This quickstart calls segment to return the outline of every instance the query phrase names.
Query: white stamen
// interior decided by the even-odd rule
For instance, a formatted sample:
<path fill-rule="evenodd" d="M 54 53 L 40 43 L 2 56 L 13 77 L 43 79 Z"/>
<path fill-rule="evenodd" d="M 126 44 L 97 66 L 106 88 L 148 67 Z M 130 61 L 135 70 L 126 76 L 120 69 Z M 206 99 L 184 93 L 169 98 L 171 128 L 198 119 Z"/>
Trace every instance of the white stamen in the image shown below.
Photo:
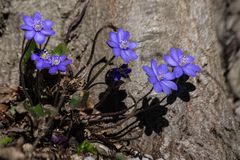
<path fill-rule="evenodd" d="M 35 31 L 39 31 L 42 30 L 42 22 L 40 21 L 35 21 L 33 27 L 35 30 Z"/>
<path fill-rule="evenodd" d="M 160 74 L 157 76 L 158 80 L 162 80 L 164 78 L 164 74 Z"/>
<path fill-rule="evenodd" d="M 185 56 L 184 56 L 181 58 L 180 65 L 183 66 L 185 65 L 187 61 L 187 57 Z"/>
<path fill-rule="evenodd" d="M 128 47 L 128 41 L 121 41 L 120 44 L 120 48 L 123 49 L 127 49 Z"/>

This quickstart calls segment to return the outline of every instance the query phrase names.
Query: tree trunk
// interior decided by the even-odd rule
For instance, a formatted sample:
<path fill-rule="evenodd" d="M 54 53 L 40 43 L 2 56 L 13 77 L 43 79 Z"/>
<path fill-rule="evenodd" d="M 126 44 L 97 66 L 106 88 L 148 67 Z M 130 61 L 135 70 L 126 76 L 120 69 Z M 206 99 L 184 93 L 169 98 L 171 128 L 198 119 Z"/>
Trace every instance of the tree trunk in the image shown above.
<path fill-rule="evenodd" d="M 67 42 L 71 50 L 71 56 L 74 60 L 74 70 L 83 65 L 84 61 L 90 53 L 91 47 L 95 33 L 103 26 L 111 23 L 118 27 L 122 27 L 131 33 L 131 39 L 137 41 L 138 47 L 136 51 L 139 56 L 137 62 L 131 64 L 133 71 L 131 75 L 131 82 L 127 84 L 127 87 L 134 96 L 140 97 L 152 87 L 147 82 L 147 78 L 142 69 L 142 65 L 149 64 L 150 58 L 156 58 L 159 64 L 162 60 L 162 56 L 168 52 L 169 48 L 174 47 L 178 47 L 189 53 L 193 54 L 196 59 L 196 63 L 201 67 L 202 71 L 196 78 L 191 79 L 191 83 L 197 88 L 190 93 L 190 100 L 178 98 L 173 104 L 166 106 L 166 113 L 155 119 L 144 119 L 150 123 L 161 123 L 166 122 L 166 125 L 160 125 L 160 129 L 156 129 L 150 124 L 143 124 L 144 129 L 138 129 L 142 133 L 141 138 L 131 141 L 131 147 L 135 149 L 152 155 L 156 158 L 160 158 L 172 160 L 187 159 L 205 159 L 220 160 L 240 159 L 240 142 L 239 123 L 234 112 L 234 106 L 231 99 L 223 74 L 225 70 L 221 65 L 223 56 L 221 45 L 219 46 L 216 27 L 226 21 L 223 17 L 224 11 L 230 6 L 219 0 L 215 1 L 209 0 L 101 0 L 90 0 L 84 16 L 82 20 L 80 19 L 81 13 L 87 3 L 87 0 L 46 0 L 36 1 L 0 0 L 0 84 L 18 84 L 18 63 L 21 51 L 22 33 L 19 28 L 21 21 L 20 17 L 24 14 L 31 14 L 36 11 L 40 11 L 44 17 L 51 19 L 55 22 L 54 27 L 56 34 L 50 41 L 50 48 L 63 41 Z M 93 58 L 95 62 L 100 58 L 104 56 L 111 57 L 111 51 L 106 45 L 109 30 L 103 31 L 100 35 L 96 45 L 96 53 Z M 81 63 L 74 59 L 78 56 L 83 56 Z M 221 28 L 219 36 L 224 32 L 224 28 Z M 151 96 L 159 96 L 153 92 Z M 153 113 L 148 115 L 149 117 L 154 116 Z M 195 88 L 191 85 L 187 87 Z"/>

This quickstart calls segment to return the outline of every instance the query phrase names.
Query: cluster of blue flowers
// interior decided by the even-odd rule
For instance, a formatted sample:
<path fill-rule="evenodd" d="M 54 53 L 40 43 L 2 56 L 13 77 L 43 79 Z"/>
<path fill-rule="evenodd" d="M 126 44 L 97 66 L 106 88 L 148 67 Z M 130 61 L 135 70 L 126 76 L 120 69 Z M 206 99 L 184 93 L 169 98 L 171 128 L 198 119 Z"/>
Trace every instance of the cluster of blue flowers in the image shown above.
<path fill-rule="evenodd" d="M 191 77 L 195 77 L 196 73 L 200 71 L 200 67 L 194 64 L 194 58 L 190 55 L 185 55 L 181 49 L 177 48 L 171 48 L 168 55 L 165 55 L 163 58 L 166 64 L 162 64 L 158 65 L 156 60 L 152 59 L 149 66 L 143 66 L 143 69 L 146 73 L 148 77 L 148 81 L 153 85 L 153 89 L 158 93 L 164 92 L 168 96 L 171 92 L 171 90 L 177 90 L 178 88 L 175 79 L 179 78 L 184 74 Z M 118 81 L 122 78 L 128 78 L 131 70 L 127 65 L 130 61 L 135 61 L 138 57 L 134 50 L 137 46 L 137 43 L 129 41 L 130 36 L 129 32 L 120 28 L 115 32 L 109 32 L 109 39 L 107 42 L 108 46 L 112 48 L 112 52 L 115 57 L 119 57 L 125 62 L 119 67 L 112 69 L 114 81 Z M 43 44 L 47 37 L 53 36 L 56 33 L 52 30 L 53 22 L 49 20 L 43 20 L 39 12 L 35 12 L 32 17 L 28 16 L 23 16 L 23 20 L 24 24 L 21 25 L 21 29 L 25 31 L 24 37 L 28 40 L 33 40 L 39 45 Z M 53 55 L 44 50 L 39 50 L 36 52 L 31 54 L 31 58 L 35 63 L 37 70 L 48 69 L 49 74 L 54 74 L 58 72 L 65 72 L 68 65 L 72 63 L 72 60 L 67 58 L 64 54 L 60 55 Z"/>
<path fill-rule="evenodd" d="M 195 77 L 196 73 L 200 71 L 200 67 L 194 64 L 194 58 L 189 55 L 185 55 L 181 49 L 177 48 L 171 48 L 168 55 L 165 55 L 163 58 L 166 64 L 162 64 L 158 65 L 157 64 L 156 60 L 152 59 L 149 66 L 143 66 L 143 69 L 146 73 L 148 77 L 148 81 L 153 85 L 153 89 L 158 93 L 164 92 L 168 96 L 171 92 L 171 90 L 177 90 L 178 88 L 176 83 L 174 80 L 180 77 L 184 74 L 191 77 Z M 113 54 L 117 57 L 121 57 L 124 62 L 128 63 L 137 59 L 138 57 L 133 50 L 138 45 L 134 42 L 129 42 L 130 35 L 128 31 L 123 31 L 120 27 L 115 34 L 115 32 L 110 32 L 109 39 L 107 43 L 112 49 Z M 117 71 L 114 76 L 115 76 L 114 80 L 117 81 L 122 77 Z M 130 72 L 126 68 L 123 73 L 127 76 Z"/>
<path fill-rule="evenodd" d="M 65 55 L 52 55 L 48 53 L 48 52 L 44 50 L 45 51 L 39 51 L 36 53 L 31 54 L 31 60 L 35 61 L 35 63 L 37 70 L 48 69 L 49 74 L 54 74 L 58 72 L 58 71 L 63 72 L 67 71 L 66 70 L 66 66 L 72 63 L 72 60 L 67 58 Z"/>
<path fill-rule="evenodd" d="M 24 24 L 23 23 L 20 27 L 25 33 L 24 35 L 25 39 L 30 40 L 34 39 L 34 40 L 38 45 L 42 45 L 45 41 L 47 36 L 48 37 L 52 36 L 56 33 L 52 30 L 52 26 L 55 24 L 50 20 L 43 20 L 41 15 L 39 12 L 35 12 L 32 17 L 28 16 L 23 16 L 23 20 Z M 58 72 L 58 71 L 63 72 L 65 72 L 68 65 L 72 63 L 72 60 L 67 58 L 64 54 L 63 52 L 62 55 L 55 55 L 49 54 L 46 50 L 42 50 L 36 49 L 36 52 L 31 54 L 31 61 L 32 59 L 35 63 L 36 67 L 37 70 L 48 69 L 49 74 L 54 74 Z"/>

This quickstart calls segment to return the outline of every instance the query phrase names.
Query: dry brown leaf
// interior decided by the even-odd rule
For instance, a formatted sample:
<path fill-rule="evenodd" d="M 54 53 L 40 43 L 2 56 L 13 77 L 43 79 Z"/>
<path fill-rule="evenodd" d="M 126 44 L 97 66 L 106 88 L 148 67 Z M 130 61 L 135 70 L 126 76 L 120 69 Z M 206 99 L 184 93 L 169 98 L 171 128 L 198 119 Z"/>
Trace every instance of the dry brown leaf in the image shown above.
<path fill-rule="evenodd" d="M 15 101 L 17 98 L 17 93 L 19 89 L 19 87 L 14 85 L 2 85 L 4 84 L 0 85 L 0 103 L 9 103 L 11 101 Z"/>

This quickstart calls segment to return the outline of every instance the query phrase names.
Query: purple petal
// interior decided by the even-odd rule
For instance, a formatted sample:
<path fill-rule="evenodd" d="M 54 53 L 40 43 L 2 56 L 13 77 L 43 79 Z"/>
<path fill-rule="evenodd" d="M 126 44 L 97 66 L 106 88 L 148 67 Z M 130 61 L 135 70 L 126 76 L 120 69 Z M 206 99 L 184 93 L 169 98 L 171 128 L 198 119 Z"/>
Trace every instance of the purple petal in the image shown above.
<path fill-rule="evenodd" d="M 167 95 L 169 95 L 171 91 L 170 88 L 163 83 L 162 82 L 160 83 L 164 93 Z"/>
<path fill-rule="evenodd" d="M 183 75 L 183 71 L 181 67 L 176 67 L 173 69 L 173 73 L 174 73 L 176 78 L 178 78 L 182 76 Z"/>
<path fill-rule="evenodd" d="M 177 86 L 174 82 L 166 80 L 160 82 L 164 83 L 163 84 L 169 88 L 174 89 L 172 90 L 177 90 Z"/>
<path fill-rule="evenodd" d="M 26 31 L 25 30 L 24 37 L 29 40 L 33 38 L 34 37 L 36 32 L 34 31 Z"/>
<path fill-rule="evenodd" d="M 110 37 L 109 41 L 112 41 L 116 43 L 117 45 L 119 42 L 117 36 L 118 35 L 114 32 L 110 32 L 109 35 L 109 39 Z"/>
<path fill-rule="evenodd" d="M 148 81 L 152 84 L 154 84 L 158 82 L 158 79 L 154 76 L 152 76 L 148 78 Z"/>
<path fill-rule="evenodd" d="M 38 70 L 42 70 L 44 67 L 43 68 L 44 62 L 43 60 L 40 60 L 36 62 L 36 67 Z"/>
<path fill-rule="evenodd" d="M 179 59 L 183 56 L 183 52 L 180 48 L 176 48 L 176 52 L 179 58 Z"/>
<path fill-rule="evenodd" d="M 51 63 L 45 60 L 43 66 L 45 68 L 49 68 L 51 65 Z"/>
<path fill-rule="evenodd" d="M 177 62 L 168 55 L 165 55 L 163 58 L 166 63 L 172 66 L 176 66 L 179 64 Z"/>
<path fill-rule="evenodd" d="M 63 72 L 67 71 L 66 70 L 66 66 L 64 65 L 58 65 L 58 70 L 62 71 Z"/>
<path fill-rule="evenodd" d="M 168 68 L 167 65 L 163 64 L 162 64 L 157 67 L 158 73 L 159 74 L 164 74 L 168 72 Z"/>
<path fill-rule="evenodd" d="M 190 64 L 188 65 L 187 65 L 183 67 L 182 68 L 185 74 L 191 77 L 195 77 L 196 75 L 195 71 L 191 66 L 191 64 Z"/>
<path fill-rule="evenodd" d="M 182 68 L 185 74 L 189 75 L 187 76 L 195 77 L 196 76 L 196 72 L 199 72 L 200 71 L 200 67 L 194 64 L 189 64 L 187 65 Z"/>
<path fill-rule="evenodd" d="M 123 29 L 119 28 L 117 31 L 118 42 L 124 41 L 125 39 L 124 38 L 124 34 L 125 36 Z"/>
<path fill-rule="evenodd" d="M 65 66 L 71 64 L 72 63 L 72 59 L 68 59 L 66 60 L 63 62 L 62 62 Z"/>
<path fill-rule="evenodd" d="M 60 61 L 64 61 L 66 58 L 66 56 L 65 55 L 61 55 L 60 57 Z"/>
<path fill-rule="evenodd" d="M 171 48 L 169 51 L 169 53 L 172 59 L 176 61 L 177 62 L 179 62 L 179 57 L 177 53 L 175 48 Z"/>
<path fill-rule="evenodd" d="M 32 26 L 33 25 L 33 21 L 31 17 L 29 16 L 23 16 L 23 20 L 26 25 Z"/>
<path fill-rule="evenodd" d="M 158 75 L 157 67 L 157 63 L 153 58 L 151 61 L 151 67 L 153 71 L 155 74 L 156 75 Z"/>
<path fill-rule="evenodd" d="M 42 20 L 42 24 L 44 29 L 49 29 L 47 30 L 51 29 L 54 23 L 50 20 L 44 20 L 43 22 Z"/>
<path fill-rule="evenodd" d="M 19 27 L 23 30 L 32 31 L 33 29 L 33 27 L 28 25 L 26 25 L 24 24 Z"/>
<path fill-rule="evenodd" d="M 164 74 L 164 78 L 167 80 L 171 80 L 175 79 L 175 74 L 171 72 L 167 72 L 169 73 Z"/>
<path fill-rule="evenodd" d="M 185 56 L 186 62 L 186 64 L 190 64 L 191 63 L 195 60 L 194 59 L 192 56 L 188 55 Z"/>
<path fill-rule="evenodd" d="M 34 21 L 41 20 L 41 16 L 40 12 L 35 12 L 33 16 Z"/>
<path fill-rule="evenodd" d="M 121 51 L 120 55 L 122 59 L 123 59 L 125 63 L 129 63 L 129 61 L 128 57 L 125 52 L 126 51 L 122 50 Z"/>
<path fill-rule="evenodd" d="M 110 47 L 114 48 L 118 48 L 120 46 L 118 44 L 114 42 L 109 40 L 108 42 L 107 40 L 107 43 Z"/>
<path fill-rule="evenodd" d="M 47 36 L 51 36 L 55 34 L 56 33 L 52 30 L 48 30 L 44 29 L 40 31 L 42 32 L 41 33 Z"/>
<path fill-rule="evenodd" d="M 194 64 L 190 64 L 186 66 L 186 68 L 191 69 L 194 71 L 199 72 L 201 70 L 200 67 Z"/>
<path fill-rule="evenodd" d="M 43 44 L 45 40 L 45 36 L 41 33 L 40 32 L 36 32 L 35 36 L 34 37 L 35 42 L 39 44 Z"/>
<path fill-rule="evenodd" d="M 39 55 L 33 53 L 32 55 L 31 53 L 31 60 L 35 61 L 40 59 Z"/>
<path fill-rule="evenodd" d="M 134 42 L 129 42 L 128 44 L 128 48 L 133 49 L 137 47 L 137 44 Z"/>
<path fill-rule="evenodd" d="M 142 68 L 146 73 L 148 76 L 155 76 L 155 75 L 152 69 L 148 66 L 143 66 Z"/>
<path fill-rule="evenodd" d="M 119 48 L 112 48 L 113 55 L 114 54 L 116 57 L 120 56 L 121 52 L 121 49 Z"/>
<path fill-rule="evenodd" d="M 160 84 L 158 83 L 157 83 L 153 85 L 153 88 L 155 92 L 160 93 L 162 90 L 162 88 Z"/>
<path fill-rule="evenodd" d="M 199 72 L 201 71 L 201 69 L 198 65 L 192 64 L 189 65 L 193 68 L 194 71 Z"/>
<path fill-rule="evenodd" d="M 127 31 L 124 32 L 123 40 L 127 41 L 129 39 L 130 35 L 131 34 Z"/>
<path fill-rule="evenodd" d="M 50 73 L 48 74 L 55 74 L 58 70 L 56 66 L 54 66 L 50 68 L 48 72 Z"/>
<path fill-rule="evenodd" d="M 127 55 L 130 60 L 135 60 L 139 57 L 136 55 L 136 53 L 129 49 L 130 50 L 125 50 L 126 55 Z"/>
<path fill-rule="evenodd" d="M 177 66 L 177 67 L 174 68 L 173 73 L 174 73 L 176 78 L 178 78 L 183 75 L 183 71 L 182 68 Z"/>

